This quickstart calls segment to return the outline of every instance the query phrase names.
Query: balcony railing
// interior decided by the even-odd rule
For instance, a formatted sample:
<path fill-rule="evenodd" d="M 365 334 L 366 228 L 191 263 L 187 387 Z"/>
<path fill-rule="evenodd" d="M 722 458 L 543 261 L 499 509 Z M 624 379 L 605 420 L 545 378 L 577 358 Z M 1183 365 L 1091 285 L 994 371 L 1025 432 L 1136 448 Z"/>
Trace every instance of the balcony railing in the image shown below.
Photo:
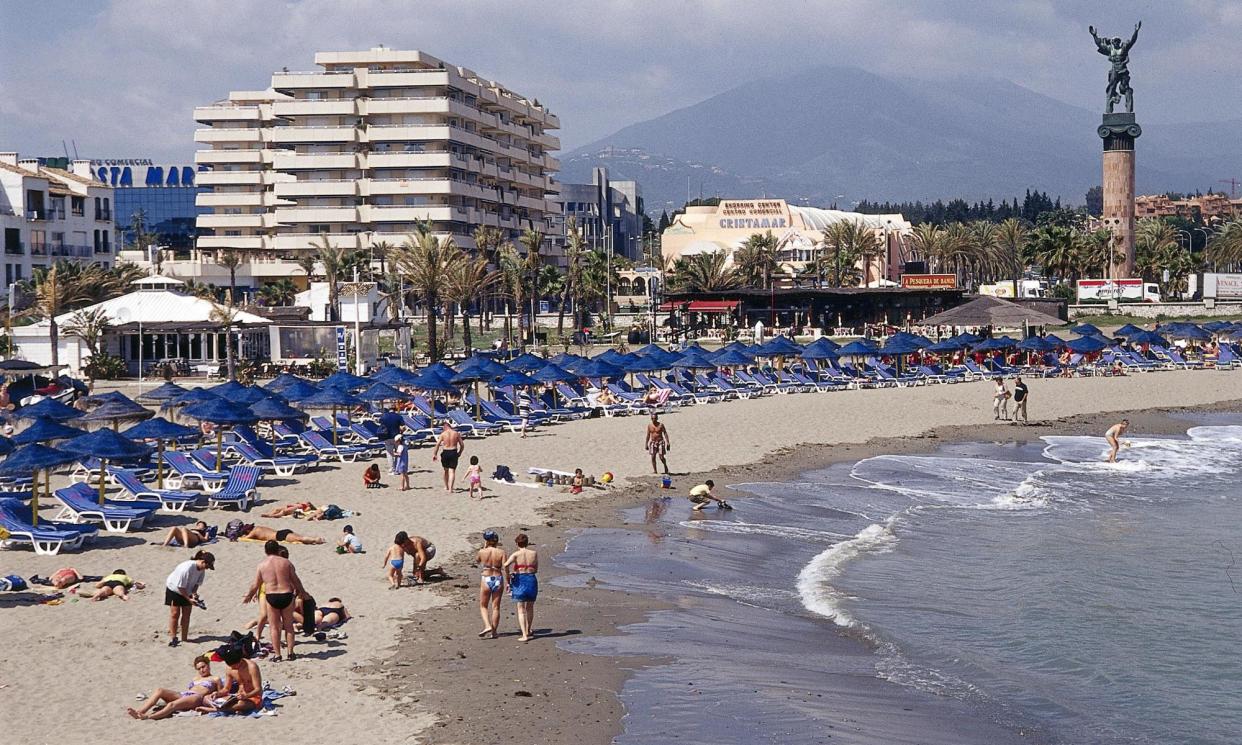
<path fill-rule="evenodd" d="M 30 245 L 32 256 L 43 256 L 47 255 L 48 249 L 48 244 L 45 242 L 36 242 L 32 241 Z"/>
<path fill-rule="evenodd" d="M 52 245 L 48 247 L 48 255 L 56 257 L 91 257 L 95 252 L 91 246 L 77 245 Z M 107 247 L 100 247 L 106 250 L 98 251 L 108 253 Z"/>
<path fill-rule="evenodd" d="M 19 241 L 14 243 L 12 242 L 5 245 L 5 253 L 9 255 L 25 255 L 25 248 L 22 242 Z"/>
<path fill-rule="evenodd" d="M 96 211 L 95 215 L 95 219 L 99 221 L 111 221 L 113 218 L 111 210 L 101 210 Z"/>

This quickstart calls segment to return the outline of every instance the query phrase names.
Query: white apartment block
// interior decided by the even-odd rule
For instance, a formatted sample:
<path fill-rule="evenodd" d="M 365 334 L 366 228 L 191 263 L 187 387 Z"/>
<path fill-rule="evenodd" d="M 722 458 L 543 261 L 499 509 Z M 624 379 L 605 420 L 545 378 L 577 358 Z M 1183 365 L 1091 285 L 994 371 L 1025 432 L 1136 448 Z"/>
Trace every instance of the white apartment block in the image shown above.
<path fill-rule="evenodd" d="M 89 160 L 74 161 L 69 170 L 41 166 L 36 159 L 19 159 L 17 152 L 0 152 L 0 230 L 3 234 L 4 270 L 2 290 L 7 292 L 9 285 L 32 276 L 36 268 L 49 266 L 59 259 L 111 267 L 118 243 L 112 208 L 114 190 L 91 176 Z"/>
<path fill-rule="evenodd" d="M 238 285 L 261 286 L 266 279 L 302 276 L 292 261 L 325 241 L 364 251 L 377 242 L 402 243 L 419 222 L 429 222 L 434 232 L 472 250 L 474 228 L 490 224 L 514 241 L 528 227 L 550 234 L 551 218 L 560 212 L 556 181 L 558 138 L 548 132 L 559 128 L 559 119 L 535 101 L 422 52 L 379 48 L 357 52 L 317 52 L 317 72 L 275 72 L 268 91 L 231 93 L 229 99 L 195 109 L 198 163 L 212 170 L 198 173 L 198 184 L 211 190 L 198 196 L 198 205 L 214 211 L 197 218 L 200 236 L 191 262 L 165 263 L 165 272 L 218 283 L 228 275 L 216 262 L 220 253 L 237 252 L 247 263 L 238 272 Z M 544 254 L 553 254 L 555 243 L 548 239 Z"/>

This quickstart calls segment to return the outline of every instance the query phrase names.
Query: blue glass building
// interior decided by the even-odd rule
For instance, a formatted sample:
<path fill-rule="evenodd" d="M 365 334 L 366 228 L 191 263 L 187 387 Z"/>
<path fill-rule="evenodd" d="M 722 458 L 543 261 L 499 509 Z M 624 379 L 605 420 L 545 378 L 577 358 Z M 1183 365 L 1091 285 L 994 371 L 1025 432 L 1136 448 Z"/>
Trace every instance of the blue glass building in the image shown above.
<path fill-rule="evenodd" d="M 197 168 L 189 164 L 159 165 L 149 159 L 91 159 L 91 169 L 97 178 L 115 189 L 114 203 L 115 221 L 126 249 L 132 248 L 134 215 L 141 210 L 146 231 L 156 233 L 158 244 L 173 250 L 173 257 L 185 258 L 194 245 L 197 234 L 196 217 L 209 210 L 196 207 L 196 197 L 201 188 L 196 185 Z"/>

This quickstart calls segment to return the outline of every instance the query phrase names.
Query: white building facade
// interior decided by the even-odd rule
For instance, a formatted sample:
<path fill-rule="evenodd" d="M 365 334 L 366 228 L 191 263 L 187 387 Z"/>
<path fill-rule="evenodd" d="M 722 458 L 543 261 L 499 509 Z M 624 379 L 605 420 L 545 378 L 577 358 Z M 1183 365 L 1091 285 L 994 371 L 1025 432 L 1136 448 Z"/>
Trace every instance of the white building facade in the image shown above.
<path fill-rule="evenodd" d="M 198 184 L 210 190 L 198 196 L 198 205 L 212 211 L 198 217 L 200 236 L 190 262 L 165 263 L 165 273 L 219 283 L 229 275 L 217 262 L 222 253 L 238 253 L 245 263 L 237 271 L 239 285 L 256 287 L 283 276 L 305 279 L 293 260 L 325 242 L 365 252 L 375 243 L 401 244 L 420 222 L 430 224 L 432 232 L 473 249 L 472 230 L 481 225 L 493 226 L 513 241 L 528 227 L 550 234 L 551 218 L 559 213 L 556 182 L 558 139 L 549 132 L 560 127 L 557 117 L 536 101 L 421 52 L 380 48 L 357 52 L 316 53 L 316 72 L 275 72 L 269 90 L 231 93 L 229 99 L 195 109 L 198 165 L 211 169 L 198 174 Z"/>
<path fill-rule="evenodd" d="M 114 190 L 92 176 L 89 161 L 74 161 L 69 170 L 40 166 L 36 159 L 21 159 L 16 152 L 1 152 L 0 157 L 0 217 L 5 267 L 0 291 L 6 291 L 11 284 L 31 277 L 36 268 L 48 266 L 59 260 L 111 266 L 118 246 L 113 209 Z"/>

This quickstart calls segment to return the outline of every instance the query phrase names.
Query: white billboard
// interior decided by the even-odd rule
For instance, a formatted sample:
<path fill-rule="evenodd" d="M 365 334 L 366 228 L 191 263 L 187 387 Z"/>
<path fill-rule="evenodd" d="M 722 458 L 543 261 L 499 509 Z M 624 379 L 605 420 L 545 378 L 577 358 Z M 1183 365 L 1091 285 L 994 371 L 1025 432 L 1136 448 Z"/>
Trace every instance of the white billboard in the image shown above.
<path fill-rule="evenodd" d="M 1242 274 L 1234 273 L 1204 273 L 1204 284 L 1203 297 L 1208 298 L 1242 300 Z"/>

